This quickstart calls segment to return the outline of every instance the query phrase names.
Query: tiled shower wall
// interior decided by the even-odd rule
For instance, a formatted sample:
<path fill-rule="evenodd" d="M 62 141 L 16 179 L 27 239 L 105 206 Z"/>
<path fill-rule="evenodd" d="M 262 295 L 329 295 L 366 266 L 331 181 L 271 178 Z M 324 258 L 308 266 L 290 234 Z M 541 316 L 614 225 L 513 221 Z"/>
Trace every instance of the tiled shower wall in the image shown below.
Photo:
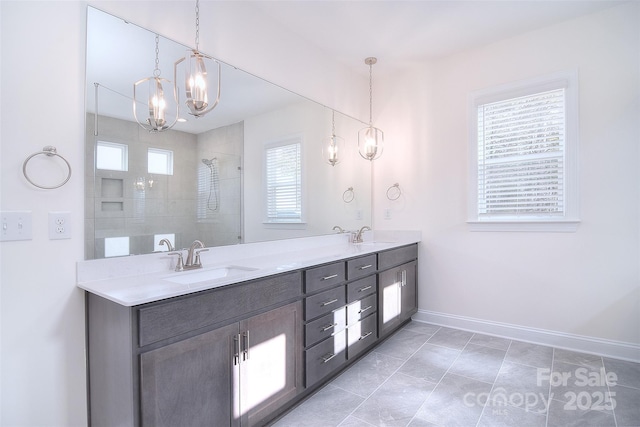
<path fill-rule="evenodd" d="M 129 236 L 129 254 L 151 253 L 154 249 L 154 234 L 174 234 L 176 248 L 188 247 L 194 239 L 200 239 L 208 246 L 237 243 L 241 228 L 241 166 L 243 139 L 242 122 L 198 135 L 173 130 L 157 133 L 148 133 L 136 123 L 104 116 L 98 116 L 98 136 L 94 136 L 94 115 L 87 114 L 85 181 L 85 255 L 86 259 L 103 258 L 105 254 L 104 238 Z M 202 173 L 202 168 L 208 168 L 200 161 L 205 158 L 209 159 L 218 156 L 220 162 L 220 212 L 210 212 L 203 217 L 198 215 L 198 197 L 202 198 L 203 183 L 198 180 L 206 179 L 207 175 Z M 105 141 L 128 145 L 128 171 L 95 170 L 94 155 L 96 141 Z M 148 174 L 147 169 L 147 151 L 150 147 L 174 151 L 173 175 Z"/>

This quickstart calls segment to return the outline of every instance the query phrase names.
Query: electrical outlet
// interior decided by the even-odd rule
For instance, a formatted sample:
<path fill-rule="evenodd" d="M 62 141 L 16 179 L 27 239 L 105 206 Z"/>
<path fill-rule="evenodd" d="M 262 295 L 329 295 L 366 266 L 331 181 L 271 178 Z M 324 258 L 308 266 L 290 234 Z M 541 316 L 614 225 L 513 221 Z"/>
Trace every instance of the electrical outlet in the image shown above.
<path fill-rule="evenodd" d="M 70 212 L 49 212 L 49 240 L 60 239 L 71 239 L 71 233 Z"/>

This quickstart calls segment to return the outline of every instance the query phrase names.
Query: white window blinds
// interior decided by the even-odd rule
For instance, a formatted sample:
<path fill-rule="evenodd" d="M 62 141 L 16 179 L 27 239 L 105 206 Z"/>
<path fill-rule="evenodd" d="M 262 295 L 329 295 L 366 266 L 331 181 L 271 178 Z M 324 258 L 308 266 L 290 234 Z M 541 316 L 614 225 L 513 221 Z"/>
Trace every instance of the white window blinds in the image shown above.
<path fill-rule="evenodd" d="M 561 88 L 525 96 L 479 105 L 477 109 L 477 121 L 478 151 L 477 162 L 478 219 L 533 219 L 562 217 L 565 212 L 565 89 Z"/>
<path fill-rule="evenodd" d="M 266 200 L 267 222 L 278 223 L 297 223 L 302 222 L 302 196 L 301 173 L 301 142 L 297 139 L 296 142 L 287 141 L 286 143 L 270 146 L 265 149 L 266 171 Z"/>

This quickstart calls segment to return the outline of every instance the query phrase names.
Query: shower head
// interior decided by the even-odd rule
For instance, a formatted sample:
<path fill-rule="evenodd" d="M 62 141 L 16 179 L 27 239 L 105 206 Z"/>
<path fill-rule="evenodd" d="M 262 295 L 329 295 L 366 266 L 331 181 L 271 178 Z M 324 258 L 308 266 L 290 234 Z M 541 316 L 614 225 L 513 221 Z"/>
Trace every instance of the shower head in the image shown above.
<path fill-rule="evenodd" d="M 202 159 L 202 161 L 205 165 L 210 166 L 214 165 L 213 164 L 213 160 L 215 160 L 215 158 L 211 158 L 213 159 Z"/>

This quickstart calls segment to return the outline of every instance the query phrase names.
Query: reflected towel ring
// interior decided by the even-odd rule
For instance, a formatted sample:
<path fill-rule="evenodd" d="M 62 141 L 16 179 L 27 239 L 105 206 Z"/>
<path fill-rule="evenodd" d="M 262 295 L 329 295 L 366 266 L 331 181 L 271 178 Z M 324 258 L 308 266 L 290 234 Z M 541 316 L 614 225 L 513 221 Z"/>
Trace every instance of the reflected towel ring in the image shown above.
<path fill-rule="evenodd" d="M 400 196 L 402 192 L 401 191 L 398 183 L 396 183 L 387 189 L 386 195 L 389 200 L 393 201 L 397 200 Z"/>
<path fill-rule="evenodd" d="M 70 178 L 72 173 L 72 169 L 70 164 L 64 157 L 57 153 L 57 149 L 53 146 L 45 146 L 41 151 L 33 154 L 26 158 L 23 164 L 23 173 L 28 182 L 36 187 L 47 190 L 59 188 L 68 182 Z M 56 156 L 63 160 L 66 164 L 68 168 L 68 174 L 65 180 L 59 184 L 54 186 L 45 186 L 37 184 L 30 179 L 27 172 L 27 165 L 31 158 L 43 154 L 49 157 Z"/>
<path fill-rule="evenodd" d="M 354 200 L 354 194 L 353 187 L 349 187 L 343 194 L 343 200 L 345 203 L 349 203 Z"/>

